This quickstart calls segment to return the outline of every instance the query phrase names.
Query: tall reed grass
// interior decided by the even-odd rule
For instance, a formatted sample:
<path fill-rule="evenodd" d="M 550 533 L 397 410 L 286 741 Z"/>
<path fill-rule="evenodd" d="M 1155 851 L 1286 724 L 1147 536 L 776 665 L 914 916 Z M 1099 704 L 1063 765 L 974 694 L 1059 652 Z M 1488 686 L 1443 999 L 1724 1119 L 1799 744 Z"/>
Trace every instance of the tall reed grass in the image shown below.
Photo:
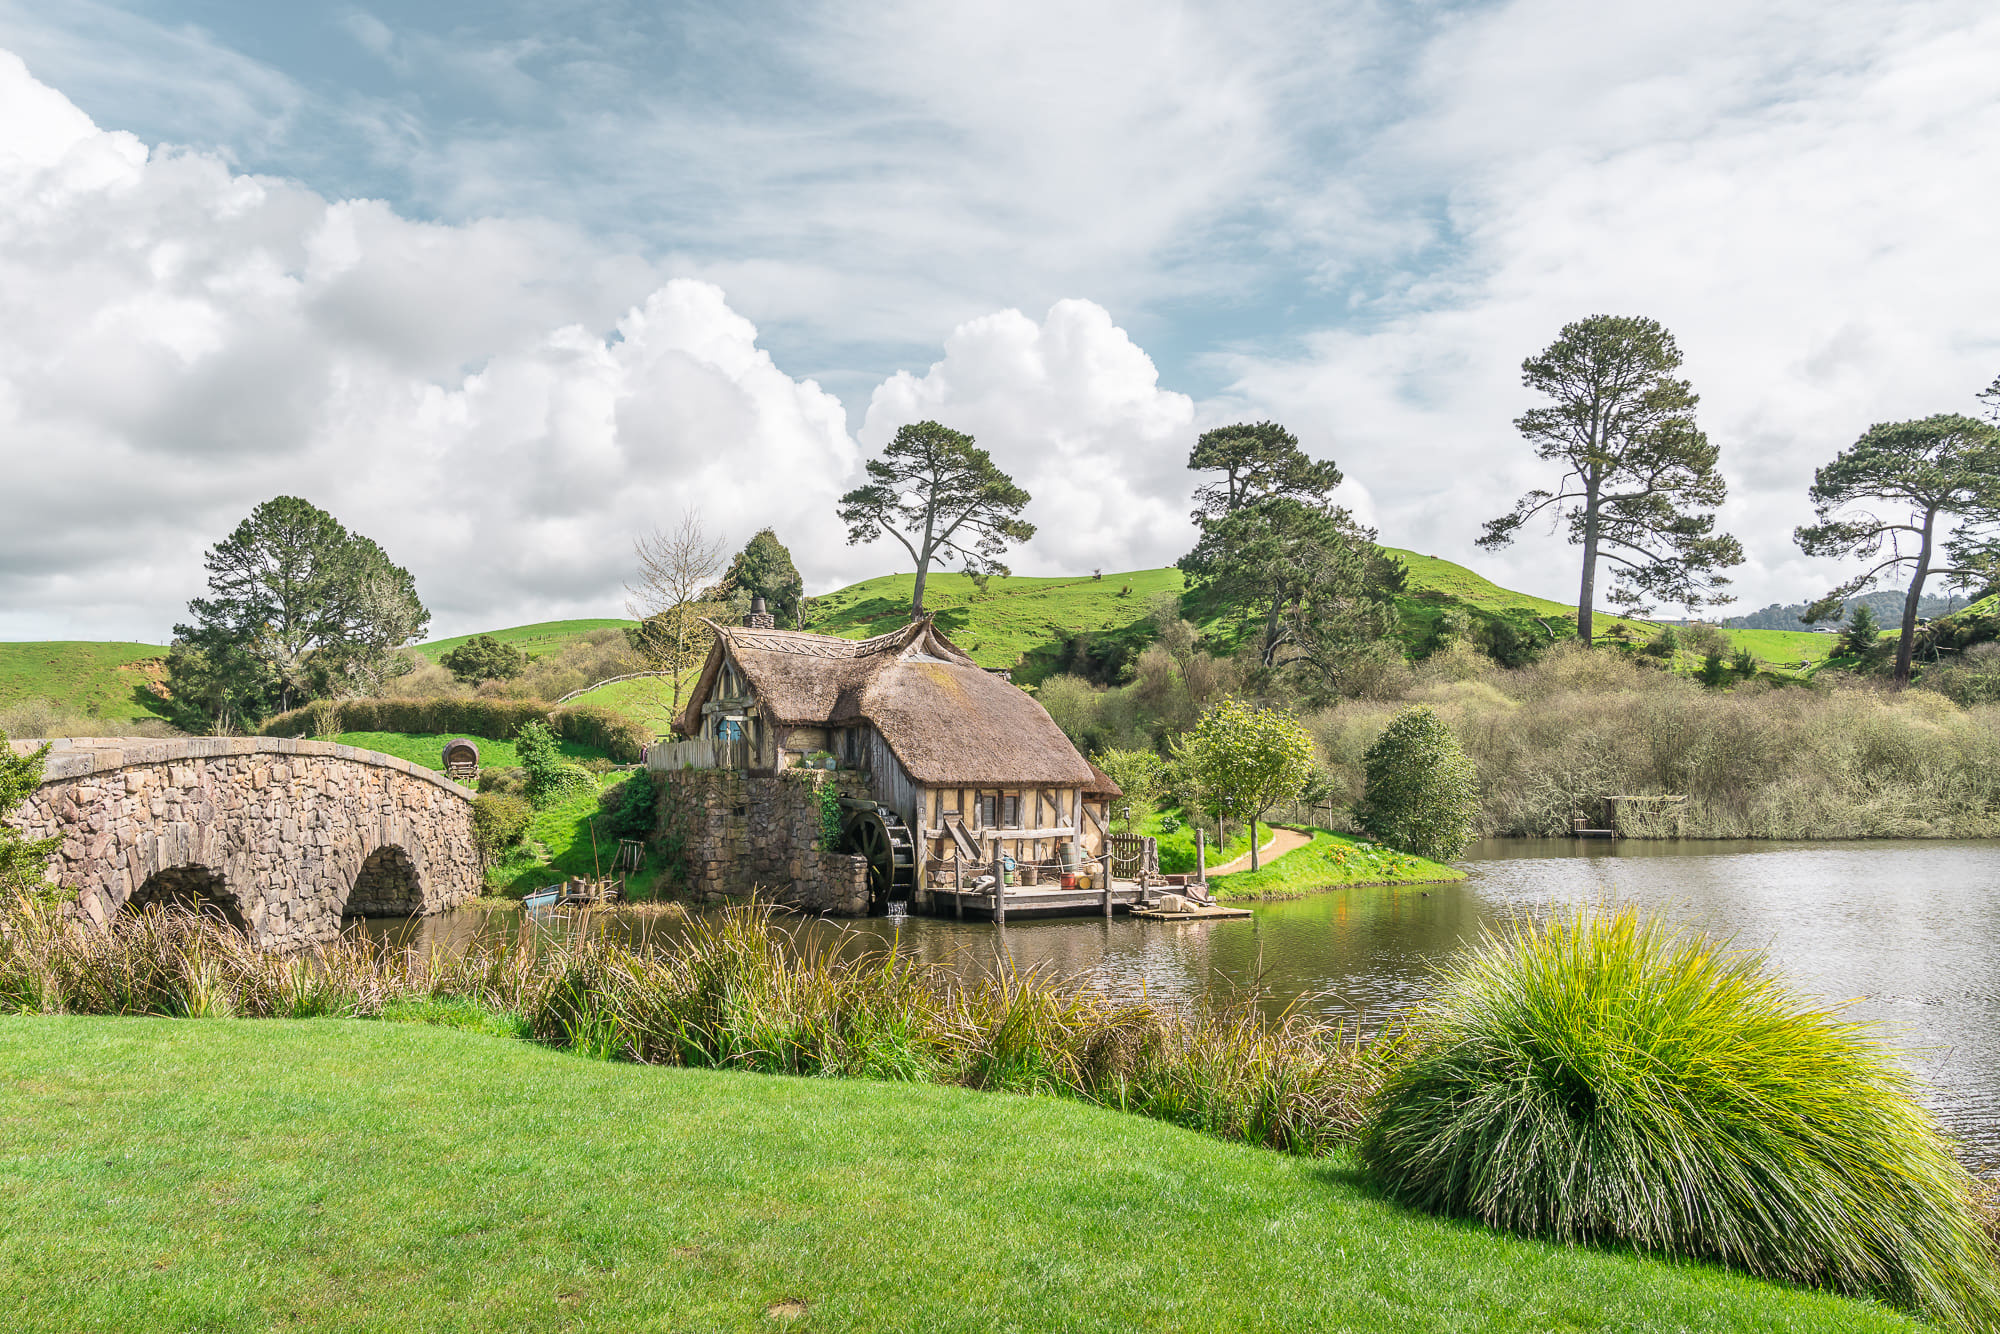
<path fill-rule="evenodd" d="M 160 906 L 97 929 L 22 901 L 0 913 L 0 1008 L 25 1012 L 257 1017 L 373 1016 L 417 1002 L 462 1001 L 516 1016 L 536 1039 L 602 1058 L 813 1076 L 854 1076 L 1065 1096 L 1143 1114 L 1229 1139 L 1314 1155 L 1352 1141 L 1375 1074 L 1368 1048 L 1342 1027 L 1294 1012 L 1269 1020 L 1250 998 L 1185 1011 L 1114 999 L 1034 973 L 1007 972 L 973 982 L 894 952 L 856 959 L 779 924 L 766 906 L 733 908 L 670 926 L 637 949 L 589 921 L 561 935 L 526 924 L 511 940 L 454 954 L 393 947 L 355 935 L 293 955 L 266 953 L 218 920 Z"/>
<path fill-rule="evenodd" d="M 1599 917 L 1580 915 L 1491 937 L 1444 968 L 1436 997 L 1413 1012 L 1359 1147 L 1364 1167 L 1394 1198 L 1419 1208 L 1561 1242 L 1626 1244 L 1650 1253 L 1715 1260 L 1761 1275 L 1882 1298 L 1967 1328 L 2000 1318 L 2000 1284 L 1971 1179 L 1915 1098 L 1911 1078 L 1870 1032 L 1796 996 L 1764 971 L 1762 960 L 1625 911 Z"/>

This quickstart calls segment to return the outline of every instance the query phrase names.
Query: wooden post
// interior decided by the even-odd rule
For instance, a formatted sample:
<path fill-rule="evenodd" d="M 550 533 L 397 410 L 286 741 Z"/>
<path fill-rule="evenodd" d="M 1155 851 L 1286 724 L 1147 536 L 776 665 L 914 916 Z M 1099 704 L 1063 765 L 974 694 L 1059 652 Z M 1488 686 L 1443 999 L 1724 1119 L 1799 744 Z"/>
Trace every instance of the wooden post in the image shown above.
<path fill-rule="evenodd" d="M 964 898 L 965 888 L 963 871 L 964 863 L 963 849 L 954 844 L 953 853 L 955 916 L 962 921 L 964 914 Z"/>
<path fill-rule="evenodd" d="M 1205 886 L 1207 882 L 1206 878 L 1205 855 L 1205 831 L 1198 826 L 1196 831 L 1197 847 L 1197 866 L 1196 877 L 1198 882 Z"/>
<path fill-rule="evenodd" d="M 1113 916 L 1113 876 L 1114 856 L 1111 846 L 1107 840 L 1103 861 L 1104 866 L 1103 911 L 1105 917 L 1108 921 Z"/>
<path fill-rule="evenodd" d="M 993 920 L 998 924 L 1005 924 L 1005 895 L 1003 855 L 1003 841 L 995 837 L 991 866 L 993 881 Z"/>

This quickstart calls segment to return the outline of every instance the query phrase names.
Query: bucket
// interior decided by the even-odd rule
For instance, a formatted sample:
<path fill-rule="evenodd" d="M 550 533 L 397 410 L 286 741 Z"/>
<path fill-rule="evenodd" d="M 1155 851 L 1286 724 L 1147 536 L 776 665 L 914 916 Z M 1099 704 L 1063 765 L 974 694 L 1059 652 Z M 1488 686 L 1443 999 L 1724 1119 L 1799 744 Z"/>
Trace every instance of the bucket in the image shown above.
<path fill-rule="evenodd" d="M 1061 877 L 1061 888 L 1066 891 L 1078 889 L 1079 876 L 1074 873 L 1064 873 Z"/>

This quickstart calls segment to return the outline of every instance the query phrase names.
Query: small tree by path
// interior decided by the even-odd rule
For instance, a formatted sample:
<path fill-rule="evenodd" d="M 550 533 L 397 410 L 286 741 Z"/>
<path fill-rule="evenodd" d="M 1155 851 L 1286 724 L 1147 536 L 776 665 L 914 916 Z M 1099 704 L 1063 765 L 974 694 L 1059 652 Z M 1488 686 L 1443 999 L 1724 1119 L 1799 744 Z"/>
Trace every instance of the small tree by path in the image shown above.
<path fill-rule="evenodd" d="M 627 587 L 629 612 L 641 625 L 628 633 L 634 649 L 668 681 L 673 715 L 680 713 L 683 677 L 702 664 L 708 651 L 710 635 L 701 619 L 722 614 L 726 607 L 703 596 L 723 569 L 724 544 L 708 534 L 699 510 L 689 507 L 672 529 L 658 528 L 634 540 L 639 574 Z"/>
<path fill-rule="evenodd" d="M 1125 832 L 1134 833 L 1152 811 L 1166 781 L 1166 762 L 1154 751 L 1147 749 L 1120 750 L 1114 749 L 1095 753 L 1090 761 L 1112 779 L 1123 793 L 1126 813 L 1124 820 Z"/>
<path fill-rule="evenodd" d="M 838 515 L 848 525 L 850 546 L 876 541 L 886 532 L 904 546 L 916 563 L 912 616 L 923 615 L 925 585 L 930 566 L 940 557 L 958 556 L 965 561 L 965 572 L 978 581 L 1009 572 L 999 558 L 1010 544 L 1032 539 L 1036 527 L 1017 516 L 1032 498 L 993 463 L 987 451 L 977 448 L 973 437 L 931 421 L 902 426 L 880 457 L 865 463 L 870 482 L 840 497 Z"/>
<path fill-rule="evenodd" d="M 1294 799 L 1312 777 L 1314 766 L 1313 744 L 1309 733 L 1294 715 L 1278 709 L 1254 709 L 1233 698 L 1227 698 L 1208 711 L 1176 745 L 1177 754 L 1197 780 L 1203 799 L 1220 815 L 1232 815 L 1249 820 L 1252 871 L 1259 869 L 1257 823 L 1269 808 Z"/>
<path fill-rule="evenodd" d="M 1961 415 L 1939 414 L 1925 419 L 1875 425 L 1818 471 L 1810 493 L 1819 522 L 1797 528 L 1794 540 L 1807 555 L 1871 559 L 1870 567 L 1830 591 L 1805 612 L 1808 621 L 1832 616 L 1848 598 L 1896 570 L 1908 576 L 1895 660 L 1894 681 L 1899 690 L 1909 682 L 1918 611 L 1927 580 L 1935 575 L 1963 588 L 1992 578 L 2000 561 L 2000 429 Z M 1940 518 L 1957 518 L 1957 534 L 1941 543 Z M 1936 562 L 1940 545 L 1948 560 Z"/>
<path fill-rule="evenodd" d="M 1364 754 L 1366 782 L 1360 816 L 1364 829 L 1394 848 L 1439 862 L 1449 862 L 1461 853 L 1471 839 L 1480 804 L 1477 772 L 1449 727 L 1429 706 L 1415 706 L 1401 710 Z"/>

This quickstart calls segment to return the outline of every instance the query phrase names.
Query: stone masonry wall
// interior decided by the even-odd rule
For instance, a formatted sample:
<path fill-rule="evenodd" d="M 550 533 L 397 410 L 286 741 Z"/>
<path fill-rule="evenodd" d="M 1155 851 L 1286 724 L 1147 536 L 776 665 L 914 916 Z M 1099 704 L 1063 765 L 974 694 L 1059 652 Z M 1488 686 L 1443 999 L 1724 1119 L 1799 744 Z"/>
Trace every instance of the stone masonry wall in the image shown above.
<path fill-rule="evenodd" d="M 865 795 L 865 781 L 859 773 L 793 769 L 770 776 L 745 775 L 742 771 L 685 769 L 654 774 L 662 786 L 656 840 L 679 845 L 688 891 L 700 902 L 723 902 L 757 893 L 770 901 L 807 913 L 847 916 L 865 916 L 869 909 L 866 860 L 818 848 L 820 821 L 816 792 L 823 785 L 834 785 L 842 796 Z"/>
<path fill-rule="evenodd" d="M 9 819 L 31 837 L 62 836 L 51 877 L 77 893 L 76 911 L 100 924 L 114 915 L 159 872 L 193 867 L 238 912 L 252 938 L 269 947 L 291 948 L 331 939 L 347 910 L 437 912 L 478 894 L 482 873 L 471 830 L 471 792 L 427 769 L 379 753 L 321 742 L 258 738 L 181 740 L 80 739 L 57 742 L 45 765 L 43 784 Z M 13 743 L 17 752 L 30 751 L 34 743 Z"/>

